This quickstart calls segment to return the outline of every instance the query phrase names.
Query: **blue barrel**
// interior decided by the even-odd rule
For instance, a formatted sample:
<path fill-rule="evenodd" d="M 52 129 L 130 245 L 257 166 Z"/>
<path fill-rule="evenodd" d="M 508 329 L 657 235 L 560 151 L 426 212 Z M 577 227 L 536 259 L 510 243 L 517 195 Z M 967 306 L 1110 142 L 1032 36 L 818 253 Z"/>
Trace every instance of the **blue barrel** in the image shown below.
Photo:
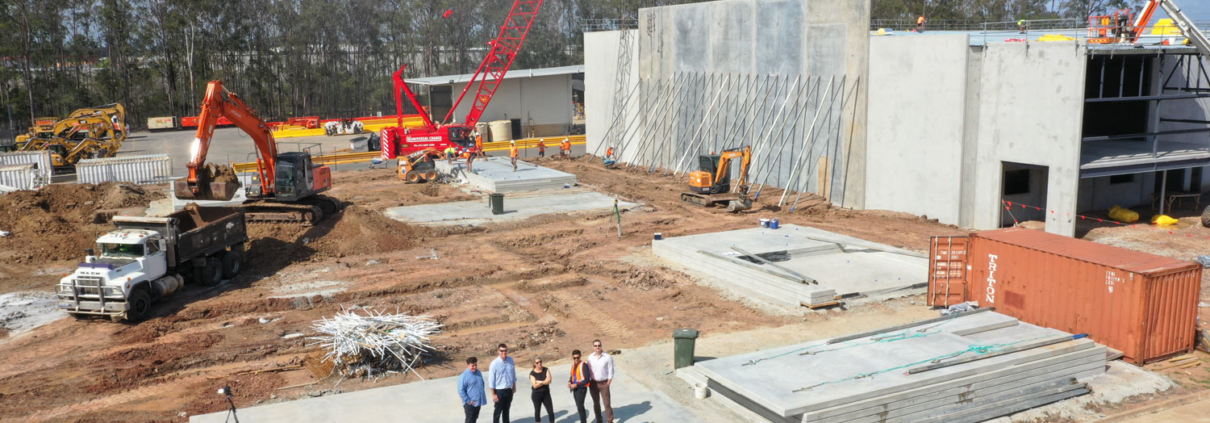
<path fill-rule="evenodd" d="M 769 223 L 769 228 L 772 229 L 778 229 L 779 227 L 779 222 L 778 218 L 773 218 Z"/>

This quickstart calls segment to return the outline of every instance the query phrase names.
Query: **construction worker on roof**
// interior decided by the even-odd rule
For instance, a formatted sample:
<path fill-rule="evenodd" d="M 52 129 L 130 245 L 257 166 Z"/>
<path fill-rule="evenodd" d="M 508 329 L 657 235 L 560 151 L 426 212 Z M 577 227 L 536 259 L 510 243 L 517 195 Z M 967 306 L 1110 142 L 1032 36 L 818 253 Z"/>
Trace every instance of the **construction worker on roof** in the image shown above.
<path fill-rule="evenodd" d="M 509 154 L 511 162 L 515 173 L 517 170 L 518 149 L 515 141 L 510 141 L 510 147 Z"/>
<path fill-rule="evenodd" d="M 925 17 L 922 15 L 918 17 L 917 22 L 917 32 L 923 32 L 923 26 L 925 21 Z"/>

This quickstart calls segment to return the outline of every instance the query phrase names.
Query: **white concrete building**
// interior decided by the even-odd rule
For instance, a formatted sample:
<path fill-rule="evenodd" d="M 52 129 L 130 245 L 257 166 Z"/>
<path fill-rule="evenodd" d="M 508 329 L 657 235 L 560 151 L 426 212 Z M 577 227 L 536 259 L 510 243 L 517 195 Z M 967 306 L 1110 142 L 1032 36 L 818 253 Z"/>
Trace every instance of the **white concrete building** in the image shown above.
<path fill-rule="evenodd" d="M 1192 47 L 1088 45 L 1082 41 L 1040 42 L 985 42 L 982 37 L 958 33 L 871 37 L 870 53 L 869 143 L 866 208 L 909 212 L 966 228 L 993 229 L 1027 221 L 1044 221 L 1048 232 L 1073 236 L 1082 215 L 1104 216 L 1110 207 L 1153 207 L 1154 212 L 1166 211 L 1173 199 L 1183 212 L 1198 213 L 1198 199 L 1210 177 L 1204 170 L 1210 163 L 1210 82 L 1201 59 Z"/>
<path fill-rule="evenodd" d="M 501 120 L 513 120 L 513 133 L 525 136 L 550 136 L 570 134 L 574 125 L 583 123 L 582 115 L 584 96 L 584 65 L 524 70 L 511 70 L 505 75 L 494 96 L 479 121 L 484 123 Z M 431 116 L 436 122 L 442 120 L 472 78 L 471 74 L 405 79 L 406 83 L 425 86 L 429 93 Z M 452 116 L 456 121 L 462 121 L 469 111 L 474 93 L 468 93 Z"/>
<path fill-rule="evenodd" d="M 1161 36 L 1145 36 L 1136 45 L 1088 44 L 1086 29 L 1019 34 L 1017 28 L 985 33 L 946 32 L 870 34 L 868 2 L 850 0 L 822 3 L 773 0 L 727 0 L 640 10 L 637 30 L 585 33 L 586 84 L 599 94 L 587 101 L 587 152 L 603 154 L 605 143 L 617 147 L 620 161 L 682 171 L 694 167 L 696 155 L 748 146 L 754 148 L 757 183 L 817 194 L 842 207 L 906 212 L 970 229 L 994 229 L 1028 221 L 1044 221 L 1047 232 L 1075 235 L 1082 215 L 1104 216 L 1112 205 L 1170 212 L 1172 201 L 1178 215 L 1200 214 L 1200 194 L 1210 183 L 1210 71 L 1191 46 L 1159 44 Z M 1076 40 L 1039 42 L 1040 35 L 1055 32 Z"/>

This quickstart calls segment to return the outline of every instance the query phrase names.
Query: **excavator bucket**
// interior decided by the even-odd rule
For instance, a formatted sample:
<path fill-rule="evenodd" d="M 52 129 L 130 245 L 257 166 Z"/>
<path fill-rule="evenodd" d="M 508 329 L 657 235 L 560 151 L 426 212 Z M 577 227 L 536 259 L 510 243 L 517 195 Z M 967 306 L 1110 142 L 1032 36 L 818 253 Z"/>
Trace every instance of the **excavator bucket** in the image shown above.
<path fill-rule="evenodd" d="M 196 183 L 190 183 L 187 177 L 174 181 L 174 191 L 177 198 L 182 199 L 228 201 L 234 197 L 240 187 L 240 183 L 232 168 L 228 166 L 219 166 L 212 164 L 208 164 L 203 168 L 198 170 Z"/>

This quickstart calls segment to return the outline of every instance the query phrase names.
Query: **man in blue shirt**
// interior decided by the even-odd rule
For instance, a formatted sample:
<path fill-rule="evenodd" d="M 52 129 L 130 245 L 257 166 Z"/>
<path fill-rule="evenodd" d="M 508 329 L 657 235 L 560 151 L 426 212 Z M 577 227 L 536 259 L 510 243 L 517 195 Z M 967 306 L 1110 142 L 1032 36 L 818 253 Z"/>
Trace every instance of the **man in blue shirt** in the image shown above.
<path fill-rule="evenodd" d="M 514 360 L 508 356 L 508 347 L 501 343 L 498 347 L 498 357 L 491 362 L 489 369 L 488 387 L 491 391 L 494 403 L 493 423 L 499 423 L 502 416 L 505 423 L 510 423 L 509 411 L 516 388 L 516 373 Z"/>
<path fill-rule="evenodd" d="M 475 423 L 479 415 L 480 409 L 486 402 L 484 387 L 484 379 L 477 367 L 477 357 L 470 357 L 466 359 L 467 368 L 461 375 L 459 381 L 459 393 L 463 406 L 465 414 L 465 423 Z"/>

